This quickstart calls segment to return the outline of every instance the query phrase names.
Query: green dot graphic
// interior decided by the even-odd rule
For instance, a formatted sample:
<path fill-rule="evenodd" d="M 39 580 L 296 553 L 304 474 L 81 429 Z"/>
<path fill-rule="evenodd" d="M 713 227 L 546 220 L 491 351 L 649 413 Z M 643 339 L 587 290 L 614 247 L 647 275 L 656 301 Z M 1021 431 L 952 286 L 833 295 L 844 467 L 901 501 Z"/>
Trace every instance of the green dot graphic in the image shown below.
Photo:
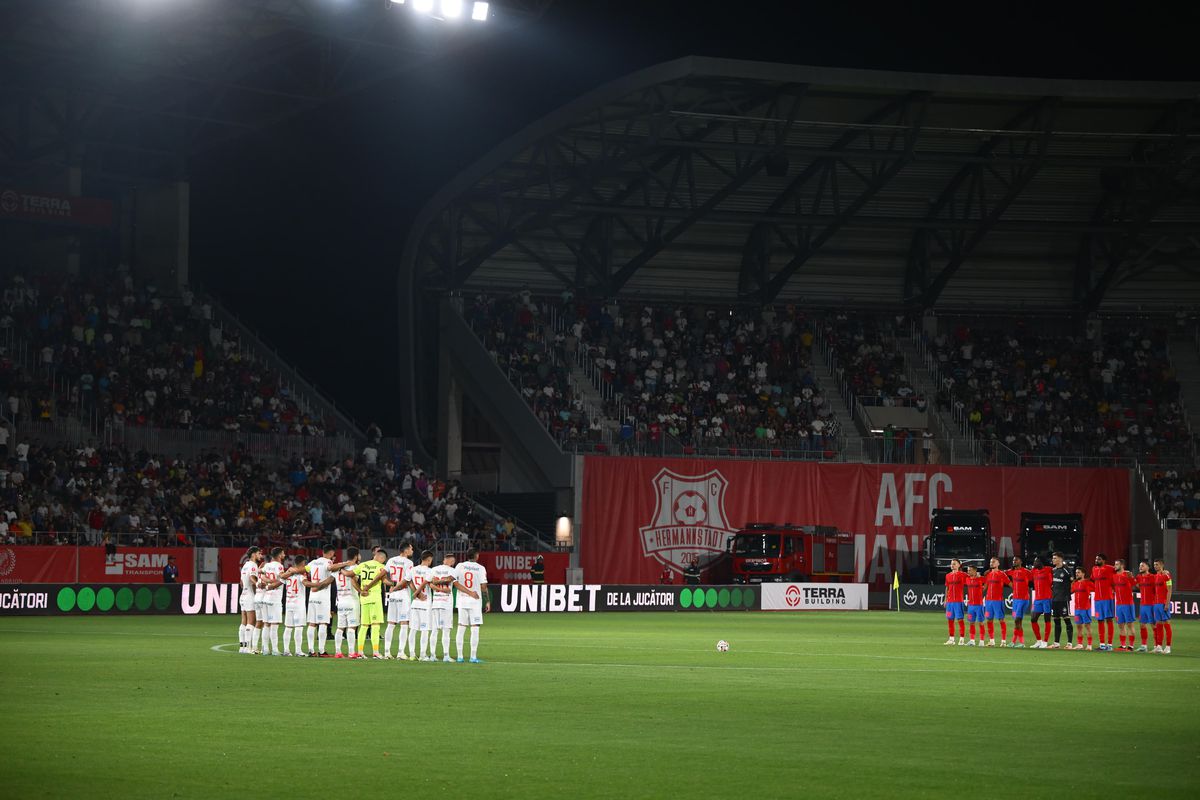
<path fill-rule="evenodd" d="M 135 606 L 138 611 L 145 611 L 149 609 L 153 601 L 153 594 L 149 588 L 143 587 L 137 590 L 135 596 Z"/>
<path fill-rule="evenodd" d="M 735 587 L 732 591 L 730 601 L 733 606 L 738 607 L 742 606 L 742 601 L 743 591 L 741 587 Z"/>
<path fill-rule="evenodd" d="M 718 593 L 718 606 L 721 608 L 725 608 L 729 605 L 730 597 L 730 591 L 726 588 L 721 588 Z"/>
<path fill-rule="evenodd" d="M 710 587 L 705 594 L 705 602 L 709 608 L 716 608 L 718 595 L 716 589 Z"/>
<path fill-rule="evenodd" d="M 102 587 L 96 594 L 96 608 L 102 612 L 106 612 L 112 609 L 115 601 L 115 593 L 110 587 Z"/>
<path fill-rule="evenodd" d="M 159 587 L 154 594 L 154 605 L 155 609 L 161 611 L 165 610 L 170 606 L 171 600 L 171 592 L 165 587 Z"/>
<path fill-rule="evenodd" d="M 116 592 L 116 607 L 118 611 L 124 612 L 130 610 L 133 604 L 134 596 L 133 590 L 127 587 L 123 587 Z"/>
<path fill-rule="evenodd" d="M 58 593 L 56 602 L 59 609 L 64 612 L 69 612 L 75 607 L 76 599 L 76 594 L 74 589 L 70 587 L 63 587 Z"/>
<path fill-rule="evenodd" d="M 686 609 L 690 607 L 692 603 L 692 593 L 689 588 L 685 588 L 680 592 L 679 601 L 681 607 Z"/>
<path fill-rule="evenodd" d="M 95 591 L 90 587 L 83 587 L 78 590 L 77 599 L 77 605 L 80 610 L 86 612 L 91 611 L 95 604 L 96 598 Z"/>
<path fill-rule="evenodd" d="M 755 591 L 748 587 L 743 594 L 743 603 L 746 608 L 751 608 L 755 605 L 756 596 Z"/>
<path fill-rule="evenodd" d="M 705 604 L 705 594 L 703 589 L 695 589 L 693 595 L 693 606 L 698 609 L 703 608 Z"/>

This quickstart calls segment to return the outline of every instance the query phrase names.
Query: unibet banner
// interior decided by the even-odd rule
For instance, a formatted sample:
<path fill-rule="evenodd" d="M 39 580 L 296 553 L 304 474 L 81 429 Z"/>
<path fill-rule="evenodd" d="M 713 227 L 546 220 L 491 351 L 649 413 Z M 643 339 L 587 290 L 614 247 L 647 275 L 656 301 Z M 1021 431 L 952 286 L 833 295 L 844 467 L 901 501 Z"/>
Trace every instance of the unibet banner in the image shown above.
<path fill-rule="evenodd" d="M 762 609 L 766 611 L 852 610 L 867 610 L 868 596 L 868 588 L 867 584 L 842 583 L 769 583 L 761 585 L 762 597 Z"/>
<path fill-rule="evenodd" d="M 726 557 L 728 543 L 737 531 L 754 522 L 833 526 L 854 535 L 856 580 L 877 590 L 890 589 L 894 572 L 904 573 L 918 565 L 933 508 L 988 508 L 998 554 L 1005 564 L 1014 553 L 1021 512 L 1080 512 L 1084 518 L 1086 564 L 1099 552 L 1118 553 L 1128 550 L 1130 511 L 1129 470 L 1109 468 L 1022 468 L 933 465 L 887 465 L 799 462 L 777 462 L 596 456 L 585 458 L 582 485 L 581 566 L 587 579 L 603 583 L 649 584 L 657 581 L 664 568 L 678 573 L 694 561 L 704 570 Z"/>
<path fill-rule="evenodd" d="M 492 611 L 524 613 L 550 613 L 666 611 L 709 611 L 760 610 L 758 587 L 728 586 L 616 585 L 548 585 L 507 585 L 490 587 Z"/>

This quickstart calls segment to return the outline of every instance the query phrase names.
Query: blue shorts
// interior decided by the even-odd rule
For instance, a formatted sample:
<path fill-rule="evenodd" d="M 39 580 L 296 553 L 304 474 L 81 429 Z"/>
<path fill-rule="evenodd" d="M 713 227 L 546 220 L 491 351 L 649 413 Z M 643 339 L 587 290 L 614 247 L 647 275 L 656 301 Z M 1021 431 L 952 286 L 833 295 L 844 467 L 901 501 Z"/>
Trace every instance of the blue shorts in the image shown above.
<path fill-rule="evenodd" d="M 984 622 L 984 607 L 980 605 L 967 605 L 967 618 L 969 622 Z"/>
<path fill-rule="evenodd" d="M 1030 601 L 1014 599 L 1012 602 L 1012 616 L 1016 619 L 1021 619 L 1027 614 Z"/>
<path fill-rule="evenodd" d="M 960 620 L 964 619 L 964 604 L 961 602 L 950 602 L 946 604 L 946 618 L 952 620 Z"/>
<path fill-rule="evenodd" d="M 1116 622 L 1119 624 L 1132 624 L 1135 620 L 1135 609 L 1131 603 L 1126 605 L 1116 605 Z"/>
<path fill-rule="evenodd" d="M 1140 608 L 1139 620 L 1140 624 L 1145 625 L 1152 624 L 1155 622 L 1154 605 L 1150 604 L 1142 604 Z"/>
<path fill-rule="evenodd" d="M 1096 620 L 1106 620 L 1111 619 L 1115 616 L 1114 605 L 1114 600 L 1094 600 L 1093 604 L 1094 608 L 1094 616 Z"/>
<path fill-rule="evenodd" d="M 987 620 L 1003 620 L 1005 617 L 1005 607 L 1003 601 L 985 601 L 985 611 Z"/>
<path fill-rule="evenodd" d="M 1035 599 L 1033 602 L 1033 613 L 1038 614 L 1048 614 L 1052 613 L 1051 599 Z"/>
<path fill-rule="evenodd" d="M 1160 603 L 1153 606 L 1154 620 L 1157 623 L 1170 621 L 1171 618 L 1170 613 L 1165 604 Z"/>
<path fill-rule="evenodd" d="M 1074 613 L 1074 621 L 1076 625 L 1085 625 L 1090 624 L 1093 620 L 1092 614 L 1090 609 L 1076 609 Z"/>

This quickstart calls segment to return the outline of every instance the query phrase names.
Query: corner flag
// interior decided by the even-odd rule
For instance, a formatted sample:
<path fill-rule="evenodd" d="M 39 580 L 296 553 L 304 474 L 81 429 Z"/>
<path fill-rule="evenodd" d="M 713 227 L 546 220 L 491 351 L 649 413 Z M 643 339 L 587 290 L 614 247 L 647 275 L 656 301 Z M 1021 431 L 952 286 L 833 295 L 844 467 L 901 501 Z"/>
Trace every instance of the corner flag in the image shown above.
<path fill-rule="evenodd" d="M 896 610 L 900 611 L 900 599 L 899 590 L 900 584 L 898 574 L 898 572 L 894 572 L 893 589 L 896 599 Z"/>

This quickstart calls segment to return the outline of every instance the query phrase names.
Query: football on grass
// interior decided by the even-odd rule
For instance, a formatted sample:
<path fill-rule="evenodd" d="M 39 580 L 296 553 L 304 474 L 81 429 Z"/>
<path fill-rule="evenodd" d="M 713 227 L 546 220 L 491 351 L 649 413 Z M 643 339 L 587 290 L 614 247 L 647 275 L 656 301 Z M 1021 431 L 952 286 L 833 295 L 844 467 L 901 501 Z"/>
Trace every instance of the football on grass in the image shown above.
<path fill-rule="evenodd" d="M 718 652 L 727 652 L 729 649 L 729 644 L 726 640 L 721 640 L 716 643 L 716 648 Z"/>

